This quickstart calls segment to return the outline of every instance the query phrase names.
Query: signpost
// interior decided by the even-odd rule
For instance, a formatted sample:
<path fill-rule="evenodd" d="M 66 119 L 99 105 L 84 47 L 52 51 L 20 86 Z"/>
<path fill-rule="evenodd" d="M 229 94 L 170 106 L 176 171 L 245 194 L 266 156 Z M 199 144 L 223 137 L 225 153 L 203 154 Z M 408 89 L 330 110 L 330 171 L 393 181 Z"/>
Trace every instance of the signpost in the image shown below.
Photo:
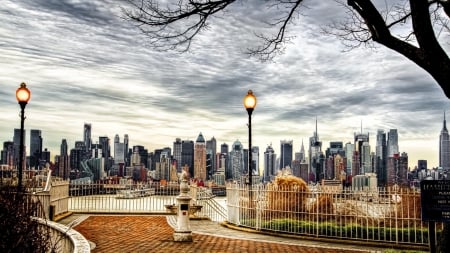
<path fill-rule="evenodd" d="M 430 252 L 436 252 L 436 243 L 435 222 L 450 222 L 450 180 L 424 180 L 420 182 L 421 195 L 421 199 L 422 221 L 428 221 L 429 227 L 429 234 Z"/>

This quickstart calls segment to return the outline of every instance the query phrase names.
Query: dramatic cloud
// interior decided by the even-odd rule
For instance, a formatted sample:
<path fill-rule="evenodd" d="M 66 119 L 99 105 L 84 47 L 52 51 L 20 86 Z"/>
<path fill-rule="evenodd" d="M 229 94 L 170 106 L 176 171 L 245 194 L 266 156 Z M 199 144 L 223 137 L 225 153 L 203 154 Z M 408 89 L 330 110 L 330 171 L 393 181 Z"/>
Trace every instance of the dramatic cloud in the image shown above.
<path fill-rule="evenodd" d="M 42 129 L 45 147 L 50 149 L 53 155 L 58 154 L 61 138 L 66 138 L 71 146 L 82 138 L 83 122 L 92 123 L 94 142 L 101 136 L 130 135 L 130 145 L 143 145 L 150 150 L 171 146 L 176 137 L 195 140 L 200 131 L 208 139 L 214 136 L 220 144 L 225 142 L 230 145 L 237 139 L 247 145 L 247 114 L 241 102 L 248 89 L 253 89 L 259 101 L 253 115 L 253 142 L 260 147 L 260 156 L 271 142 L 278 153 L 279 140 L 294 140 L 294 151 L 299 151 L 302 140 L 306 148 L 317 118 L 319 135 L 326 149 L 330 141 L 353 142 L 353 133 L 362 130 L 370 133 L 373 151 L 377 129 L 398 129 L 400 151 L 409 153 L 411 168 L 420 159 L 427 159 L 430 166 L 437 166 L 439 132 L 442 127 L 443 111 L 449 108 L 449 102 L 434 80 L 424 71 L 393 51 L 380 47 L 374 50 L 361 48 L 346 52 L 338 40 L 320 32 L 322 27 L 343 17 L 342 7 L 333 2 L 307 1 L 297 20 L 298 25 L 289 27 L 289 34 L 296 36 L 286 46 L 285 53 L 271 62 L 263 63 L 246 55 L 245 50 L 260 43 L 254 34 L 271 32 L 271 28 L 265 22 L 268 17 L 276 17 L 278 9 L 259 4 L 259 0 L 236 3 L 226 12 L 211 20 L 209 28 L 195 39 L 191 52 L 180 54 L 172 52 L 158 52 L 149 48 L 147 38 L 131 23 L 123 19 L 121 9 L 127 3 L 119 1 L 81 1 L 60 0 L 18 1 L 7 1 L 0 6 L 0 85 L 0 122 L 0 141 L 12 140 L 13 129 L 19 127 L 19 111 L 14 92 L 21 82 L 25 81 L 32 92 L 31 100 L 26 110 L 26 129 Z"/>

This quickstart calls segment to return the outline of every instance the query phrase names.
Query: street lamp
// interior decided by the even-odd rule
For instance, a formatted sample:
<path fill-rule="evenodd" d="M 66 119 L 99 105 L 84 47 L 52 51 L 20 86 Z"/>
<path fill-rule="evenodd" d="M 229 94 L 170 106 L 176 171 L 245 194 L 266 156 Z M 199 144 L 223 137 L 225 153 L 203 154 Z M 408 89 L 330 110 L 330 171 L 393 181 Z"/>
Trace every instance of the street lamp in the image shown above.
<path fill-rule="evenodd" d="M 16 98 L 21 108 L 21 112 L 20 115 L 21 119 L 20 138 L 19 158 L 18 175 L 18 192 L 20 192 L 22 187 L 22 174 L 24 159 L 23 161 L 24 149 L 24 119 L 25 121 L 24 112 L 25 108 L 31 96 L 30 90 L 26 88 L 26 83 L 22 82 L 19 87 L 16 91 Z"/>
<path fill-rule="evenodd" d="M 248 157 L 249 159 L 248 166 L 249 184 L 251 187 L 252 183 L 252 150 L 251 152 L 252 147 L 251 136 L 252 138 L 251 129 L 251 116 L 253 111 L 256 106 L 256 98 L 253 94 L 252 90 L 248 90 L 247 94 L 244 98 L 244 106 L 246 109 L 248 113 L 248 124 L 249 132 L 248 130 L 249 135 L 248 140 L 249 138 L 249 142 Z"/>

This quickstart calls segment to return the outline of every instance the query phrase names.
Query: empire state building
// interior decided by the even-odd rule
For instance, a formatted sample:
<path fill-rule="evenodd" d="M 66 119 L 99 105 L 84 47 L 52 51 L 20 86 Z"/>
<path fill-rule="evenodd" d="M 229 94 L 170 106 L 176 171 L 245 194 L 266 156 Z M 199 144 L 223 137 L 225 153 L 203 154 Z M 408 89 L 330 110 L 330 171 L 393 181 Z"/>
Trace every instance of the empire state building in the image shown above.
<path fill-rule="evenodd" d="M 439 166 L 443 168 L 444 169 L 450 169 L 450 140 L 448 131 L 446 125 L 445 113 L 444 111 L 444 116 L 443 127 L 440 134 L 439 143 Z"/>

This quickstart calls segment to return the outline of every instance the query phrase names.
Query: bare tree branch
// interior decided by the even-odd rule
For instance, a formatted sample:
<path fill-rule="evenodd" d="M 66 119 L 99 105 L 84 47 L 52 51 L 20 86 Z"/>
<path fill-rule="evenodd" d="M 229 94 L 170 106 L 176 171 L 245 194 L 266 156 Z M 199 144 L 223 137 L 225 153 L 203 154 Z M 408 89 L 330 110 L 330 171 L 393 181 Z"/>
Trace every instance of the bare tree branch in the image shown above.
<path fill-rule="evenodd" d="M 144 34 L 148 36 L 151 45 L 158 50 L 178 50 L 182 52 L 189 50 L 192 41 L 197 34 L 207 27 L 207 20 L 215 14 L 223 10 L 236 0 L 180 0 L 176 3 L 162 7 L 154 0 L 127 0 L 135 9 L 121 9 L 128 19 L 134 21 L 142 32 Z"/>
<path fill-rule="evenodd" d="M 439 43 L 436 34 L 440 35 L 441 31 L 449 31 L 448 20 L 450 12 L 450 0 L 402 0 L 382 11 L 377 8 L 374 1 L 366 0 L 348 0 L 344 2 L 338 0 L 348 15 L 344 21 L 334 23 L 324 32 L 338 36 L 349 50 L 361 46 L 372 47 L 379 44 L 403 55 L 428 72 L 439 84 L 450 99 L 450 88 L 447 87 L 450 82 L 450 59 Z M 125 16 L 136 24 L 143 33 L 149 37 L 150 45 L 159 50 L 170 50 L 187 51 L 195 37 L 208 26 L 208 20 L 218 13 L 223 11 L 237 0 L 128 0 L 131 5 L 131 9 L 123 9 Z M 289 26 L 294 25 L 299 11 L 302 6 L 303 0 L 266 0 L 265 3 L 271 8 L 275 8 L 281 15 L 274 18 L 268 17 L 268 26 L 276 30 L 270 35 L 256 34 L 257 38 L 261 39 L 262 43 L 258 46 L 248 49 L 248 53 L 253 56 L 258 56 L 262 61 L 269 60 L 283 52 L 286 43 L 292 39 L 292 35 L 288 34 Z M 402 29 L 402 34 L 395 34 L 400 26 L 411 26 L 409 32 Z M 163 7 L 160 3 L 162 2 L 166 3 Z M 444 12 L 447 19 L 442 16 Z"/>

